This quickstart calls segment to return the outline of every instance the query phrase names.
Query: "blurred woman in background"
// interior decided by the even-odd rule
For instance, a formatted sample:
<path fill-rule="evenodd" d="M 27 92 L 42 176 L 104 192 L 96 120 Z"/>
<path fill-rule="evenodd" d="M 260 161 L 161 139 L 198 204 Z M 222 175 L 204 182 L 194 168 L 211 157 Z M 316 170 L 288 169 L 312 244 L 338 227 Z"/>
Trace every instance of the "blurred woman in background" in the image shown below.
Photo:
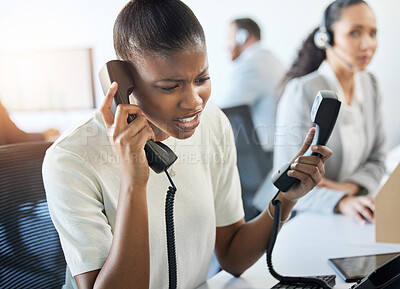
<path fill-rule="evenodd" d="M 376 20 L 374 14 L 366 2 L 361 0 L 336 0 L 326 8 L 321 26 L 310 33 L 304 43 L 283 82 L 285 88 L 277 110 L 277 126 L 286 129 L 284 141 L 275 142 L 274 166 L 278 167 L 289 160 L 301 145 L 300 139 L 306 134 L 306 130 L 311 126 L 310 113 L 315 96 L 319 90 L 331 90 L 336 92 L 342 103 L 341 110 L 334 130 L 327 145 L 335 152 L 326 166 L 326 175 L 316 188 L 298 202 L 295 209 L 299 211 L 308 210 L 329 213 L 336 212 L 356 218 L 360 223 L 373 222 L 374 200 L 368 195 L 376 190 L 385 171 L 384 165 L 385 155 L 380 92 L 374 76 L 370 73 L 365 71 L 375 53 L 377 46 L 377 35 Z"/>

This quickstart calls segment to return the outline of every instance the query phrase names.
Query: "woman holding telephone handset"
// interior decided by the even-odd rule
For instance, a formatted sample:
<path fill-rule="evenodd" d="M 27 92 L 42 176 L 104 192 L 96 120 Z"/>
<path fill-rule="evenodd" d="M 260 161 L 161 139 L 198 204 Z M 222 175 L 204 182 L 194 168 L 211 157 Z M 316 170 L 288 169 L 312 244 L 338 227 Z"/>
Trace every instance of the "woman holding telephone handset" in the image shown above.
<path fill-rule="evenodd" d="M 280 141 L 274 148 L 274 167 L 291 159 L 291 155 L 297 151 L 301 145 L 300 140 L 311 124 L 309 112 L 317 91 L 327 89 L 336 92 L 342 104 L 336 125 L 327 145 L 335 152 L 326 167 L 326 175 L 318 185 L 304 198 L 296 204 L 295 211 L 313 211 L 326 214 L 337 213 L 352 217 L 360 223 L 374 222 L 374 202 L 371 196 L 378 187 L 385 170 L 385 139 L 381 106 L 381 96 L 375 77 L 365 70 L 373 57 L 377 47 L 377 31 L 375 15 L 367 3 L 361 0 L 338 0 L 331 3 L 325 10 L 321 26 L 310 33 L 299 51 L 298 56 L 287 74 L 284 82 L 286 86 L 277 108 L 277 125 L 286 128 L 285 139 Z"/>
<path fill-rule="evenodd" d="M 67 132 L 48 150 L 44 163 L 44 179 L 50 212 L 61 241 L 68 266 L 65 288 L 167 288 L 168 274 L 164 220 L 164 199 L 168 181 L 163 174 L 156 174 L 149 169 L 143 149 L 147 140 L 161 141 L 172 149 L 178 158 L 169 171 L 177 188 L 175 201 L 176 250 L 178 274 L 178 288 L 194 288 L 205 282 L 214 250 L 223 269 L 238 276 L 258 260 L 265 252 L 273 222 L 266 210 L 251 222 L 245 223 L 237 168 L 235 143 L 229 122 L 220 110 L 207 103 L 211 92 L 205 37 L 202 27 L 191 10 L 180 0 L 136 0 L 128 3 L 118 15 L 114 28 L 114 46 L 119 59 L 129 61 L 135 85 L 131 104 L 119 105 L 114 116 L 110 108 L 119 84 L 113 83 L 100 110 L 83 123 Z M 282 221 L 287 219 L 295 203 L 318 183 L 324 174 L 324 164 L 332 152 L 324 146 L 313 146 L 312 150 L 323 156 L 301 156 L 309 147 L 314 134 L 312 129 L 298 155 L 294 159 L 289 175 L 302 181 L 287 193 L 277 196 L 282 203 Z M 132 123 L 126 124 L 129 113 L 136 116 Z"/>

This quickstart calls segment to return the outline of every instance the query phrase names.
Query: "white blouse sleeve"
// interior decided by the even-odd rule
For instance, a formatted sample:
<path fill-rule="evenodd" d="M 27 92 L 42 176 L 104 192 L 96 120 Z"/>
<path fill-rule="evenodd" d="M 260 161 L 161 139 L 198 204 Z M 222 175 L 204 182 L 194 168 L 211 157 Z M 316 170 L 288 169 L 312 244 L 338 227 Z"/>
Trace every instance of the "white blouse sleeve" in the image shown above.
<path fill-rule="evenodd" d="M 112 229 L 108 222 L 104 207 L 100 186 L 95 177 L 91 172 L 85 161 L 78 156 L 52 146 L 46 153 L 43 165 L 43 177 L 50 214 L 56 229 L 57 229 L 67 264 L 73 276 L 86 272 L 101 268 L 107 258 L 112 242 Z"/>

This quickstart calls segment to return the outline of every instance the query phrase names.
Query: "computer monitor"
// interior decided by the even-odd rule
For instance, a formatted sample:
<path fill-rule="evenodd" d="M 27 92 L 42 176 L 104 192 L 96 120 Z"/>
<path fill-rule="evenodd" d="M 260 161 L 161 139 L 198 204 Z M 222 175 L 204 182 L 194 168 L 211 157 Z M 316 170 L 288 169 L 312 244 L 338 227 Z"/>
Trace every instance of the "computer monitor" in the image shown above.
<path fill-rule="evenodd" d="M 245 105 L 231 107 L 222 109 L 228 118 L 231 124 L 233 130 L 237 152 L 237 163 L 241 182 L 243 203 L 245 212 L 245 219 L 249 220 L 257 216 L 259 212 L 253 205 L 253 198 L 257 190 L 264 180 L 269 172 L 272 168 L 273 160 L 273 156 L 272 152 L 267 152 L 263 150 L 259 141 L 251 116 L 249 106 Z"/>
<path fill-rule="evenodd" d="M 62 49 L 46 50 L 24 51 L 0 51 L 0 99 L 4 106 L 11 111 L 28 111 L 87 109 L 95 108 L 94 95 L 94 89 L 92 63 L 92 50 L 89 48 L 78 48 L 76 49 Z"/>

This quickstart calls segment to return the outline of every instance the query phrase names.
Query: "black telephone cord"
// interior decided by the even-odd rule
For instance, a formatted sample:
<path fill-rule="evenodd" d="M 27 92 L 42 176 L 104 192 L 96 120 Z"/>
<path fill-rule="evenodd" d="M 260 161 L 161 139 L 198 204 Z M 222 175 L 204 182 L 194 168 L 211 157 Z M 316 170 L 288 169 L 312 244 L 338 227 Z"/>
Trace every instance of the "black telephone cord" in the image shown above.
<path fill-rule="evenodd" d="M 267 249 L 266 255 L 268 268 L 272 276 L 276 279 L 282 282 L 293 283 L 303 283 L 316 284 L 320 285 L 323 289 L 330 289 L 332 288 L 328 283 L 321 279 L 312 277 L 295 277 L 283 276 L 276 272 L 273 267 L 272 262 L 272 253 L 276 240 L 279 231 L 279 227 L 281 218 L 281 202 L 278 200 L 276 198 L 280 192 L 279 190 L 274 197 L 271 202 L 274 207 L 274 219 L 273 226 L 270 238 Z"/>
<path fill-rule="evenodd" d="M 176 252 L 175 241 L 174 218 L 174 206 L 175 194 L 177 189 L 174 184 L 166 169 L 165 172 L 170 182 L 171 186 L 169 186 L 166 197 L 165 206 L 165 218 L 166 226 L 167 248 L 168 261 L 169 283 L 169 289 L 177 289 L 177 269 Z"/>

